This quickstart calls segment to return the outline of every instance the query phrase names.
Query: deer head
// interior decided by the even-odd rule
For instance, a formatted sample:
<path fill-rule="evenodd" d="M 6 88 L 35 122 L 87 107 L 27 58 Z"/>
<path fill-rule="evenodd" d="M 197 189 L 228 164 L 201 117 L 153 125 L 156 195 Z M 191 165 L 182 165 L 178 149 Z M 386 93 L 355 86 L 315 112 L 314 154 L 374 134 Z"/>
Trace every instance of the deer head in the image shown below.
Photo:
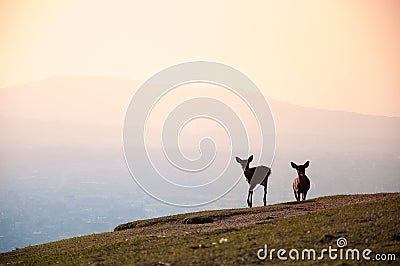
<path fill-rule="evenodd" d="M 251 155 L 247 160 L 243 160 L 238 157 L 236 157 L 236 161 L 240 164 L 243 170 L 244 171 L 245 171 L 249 169 L 249 165 L 250 163 L 253 159 L 253 155 Z"/>
<path fill-rule="evenodd" d="M 303 165 L 297 165 L 293 162 L 291 162 L 291 166 L 295 169 L 297 170 L 298 176 L 305 176 L 305 170 L 309 165 L 309 161 L 308 161 Z"/>

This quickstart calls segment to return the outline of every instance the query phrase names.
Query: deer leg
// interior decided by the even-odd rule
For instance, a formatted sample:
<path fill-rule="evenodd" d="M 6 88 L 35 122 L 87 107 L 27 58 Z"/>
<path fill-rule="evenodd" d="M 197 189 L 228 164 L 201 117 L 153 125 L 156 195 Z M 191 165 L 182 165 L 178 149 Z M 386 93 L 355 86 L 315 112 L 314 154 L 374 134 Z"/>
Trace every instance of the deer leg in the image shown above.
<path fill-rule="evenodd" d="M 252 207 L 252 197 L 253 191 L 249 191 L 248 194 L 247 203 L 250 208 Z"/>
<path fill-rule="evenodd" d="M 294 191 L 295 199 L 298 201 L 300 201 L 300 194 L 298 192 Z"/>
<path fill-rule="evenodd" d="M 304 192 L 303 195 L 302 199 L 303 197 L 303 201 L 307 199 L 306 198 L 307 192 Z"/>
<path fill-rule="evenodd" d="M 266 206 L 267 198 L 266 199 L 267 195 L 267 187 L 264 187 L 264 197 L 263 198 L 264 206 Z"/>

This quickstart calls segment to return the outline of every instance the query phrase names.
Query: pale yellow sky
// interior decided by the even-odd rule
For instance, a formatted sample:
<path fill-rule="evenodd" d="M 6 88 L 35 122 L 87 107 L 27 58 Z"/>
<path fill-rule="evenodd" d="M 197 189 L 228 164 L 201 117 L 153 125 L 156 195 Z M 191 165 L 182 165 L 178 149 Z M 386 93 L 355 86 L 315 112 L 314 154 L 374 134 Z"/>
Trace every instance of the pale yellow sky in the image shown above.
<path fill-rule="evenodd" d="M 283 101 L 313 107 L 392 116 L 400 116 L 400 74 L 400 0 L 346 1 L 103 1 L 0 0 L 0 83 L 1 87 L 57 76 L 105 76 L 144 80 L 161 69 L 180 62 L 195 60 L 210 60 L 226 63 L 244 72 L 261 87 L 267 96 Z"/>

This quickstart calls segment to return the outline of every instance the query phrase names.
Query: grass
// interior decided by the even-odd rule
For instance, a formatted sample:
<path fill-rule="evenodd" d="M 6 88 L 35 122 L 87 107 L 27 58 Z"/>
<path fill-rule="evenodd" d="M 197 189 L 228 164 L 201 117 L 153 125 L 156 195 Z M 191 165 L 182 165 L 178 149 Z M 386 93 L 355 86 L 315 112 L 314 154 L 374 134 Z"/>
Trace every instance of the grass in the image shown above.
<path fill-rule="evenodd" d="M 295 248 L 301 251 L 303 248 L 314 249 L 318 252 L 330 245 L 336 249 L 336 240 L 340 237 L 345 237 L 348 243 L 347 247 L 363 250 L 367 248 L 372 250 L 371 258 L 377 253 L 395 253 L 398 264 L 400 253 L 400 231 L 399 227 L 400 207 L 400 193 L 392 194 L 355 195 L 324 197 L 307 201 L 301 204 L 287 203 L 257 208 L 210 211 L 170 216 L 134 222 L 118 226 L 114 232 L 79 237 L 21 249 L 11 252 L 0 254 L 0 264 L 20 264 L 100 265 L 104 264 L 123 265 L 233 265 L 266 264 L 257 258 L 257 251 L 266 244 L 271 248 L 288 250 Z M 237 219 L 268 212 L 267 218 L 237 226 L 229 226 L 213 229 L 212 224 L 217 221 L 223 223 L 227 218 Z M 324 264 L 359 264 L 355 261 L 331 261 L 325 256 Z M 275 258 L 267 263 L 280 264 L 283 262 L 277 259 L 275 252 Z M 331 203 L 330 208 L 317 209 L 317 207 L 327 203 Z M 293 214 L 275 218 L 274 213 Z M 345 206 L 339 202 L 351 202 Z M 363 197 L 371 200 L 359 201 Z M 301 261 L 288 261 L 297 264 Z M 306 264 L 310 264 L 310 261 L 302 261 Z M 321 261 L 311 261 L 313 263 L 321 263 Z M 205 225 L 210 229 L 204 230 Z"/>

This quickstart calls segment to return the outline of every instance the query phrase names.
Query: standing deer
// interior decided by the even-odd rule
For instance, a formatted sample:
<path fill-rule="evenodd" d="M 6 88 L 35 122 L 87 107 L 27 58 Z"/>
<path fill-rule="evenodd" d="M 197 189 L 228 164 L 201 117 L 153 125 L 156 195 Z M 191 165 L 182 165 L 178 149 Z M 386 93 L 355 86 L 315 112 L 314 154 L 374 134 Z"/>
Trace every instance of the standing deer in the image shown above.
<path fill-rule="evenodd" d="M 249 164 L 253 159 L 253 155 L 251 155 L 247 160 L 243 160 L 238 157 L 236 157 L 236 161 L 240 164 L 242 168 L 247 181 L 249 184 L 249 188 L 247 200 L 247 203 L 250 208 L 252 207 L 252 201 L 253 189 L 259 184 L 263 186 L 264 186 L 264 194 L 263 198 L 264 206 L 266 206 L 267 187 L 268 177 L 270 176 L 271 172 L 271 168 L 262 165 L 260 166 L 249 168 Z"/>
<path fill-rule="evenodd" d="M 295 169 L 297 170 L 298 175 L 295 179 L 293 183 L 293 188 L 295 197 L 297 201 L 300 201 L 300 195 L 301 193 L 303 202 L 306 198 L 307 193 L 310 188 L 310 182 L 309 178 L 305 175 L 305 170 L 309 165 L 309 161 L 308 161 L 303 165 L 297 165 L 293 162 L 291 162 L 291 166 Z"/>

